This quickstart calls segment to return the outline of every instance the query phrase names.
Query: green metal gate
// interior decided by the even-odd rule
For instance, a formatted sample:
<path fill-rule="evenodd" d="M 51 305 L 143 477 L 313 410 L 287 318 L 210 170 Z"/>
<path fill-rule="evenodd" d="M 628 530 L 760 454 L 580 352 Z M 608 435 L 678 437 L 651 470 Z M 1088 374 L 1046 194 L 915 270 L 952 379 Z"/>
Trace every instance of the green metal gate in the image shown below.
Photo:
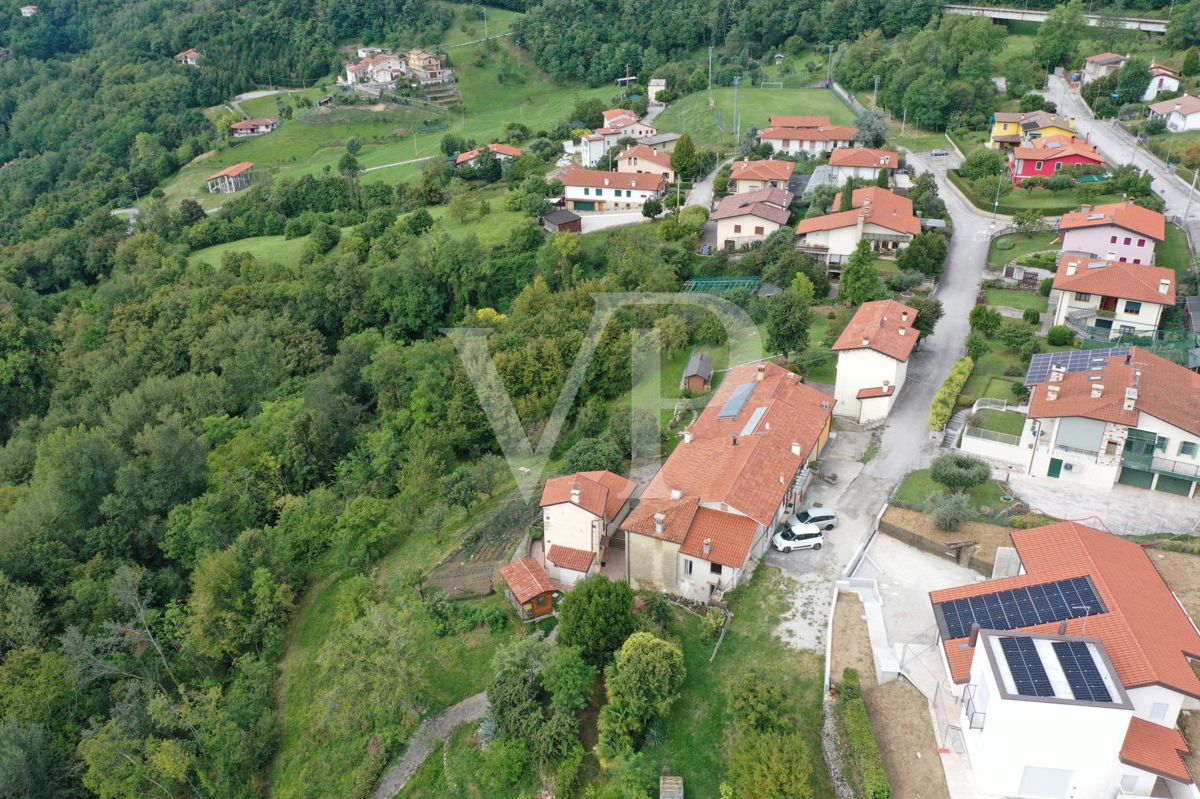
<path fill-rule="evenodd" d="M 1192 486 L 1192 481 L 1186 479 L 1163 474 L 1160 474 L 1157 483 L 1155 487 L 1157 491 L 1188 497 Z"/>
<path fill-rule="evenodd" d="M 1152 472 L 1132 468 L 1127 466 L 1122 468 L 1121 473 L 1118 479 L 1119 483 L 1141 488 L 1150 488 L 1152 484 L 1154 476 Z"/>

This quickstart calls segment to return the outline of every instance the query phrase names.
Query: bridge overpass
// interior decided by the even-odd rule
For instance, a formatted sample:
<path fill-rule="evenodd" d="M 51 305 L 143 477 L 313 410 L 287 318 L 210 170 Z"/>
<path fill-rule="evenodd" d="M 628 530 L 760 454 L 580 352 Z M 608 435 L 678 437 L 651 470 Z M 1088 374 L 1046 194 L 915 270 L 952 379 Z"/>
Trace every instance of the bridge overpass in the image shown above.
<path fill-rule="evenodd" d="M 961 4 L 945 4 L 942 8 L 945 14 L 984 16 L 998 20 L 1014 20 L 1041 23 L 1048 18 L 1048 10 Z M 1138 17 L 1119 17 L 1122 25 L 1125 29 L 1154 33 L 1166 33 L 1167 20 Z M 1085 14 L 1089 26 L 1097 26 L 1102 16 L 1096 14 Z"/>

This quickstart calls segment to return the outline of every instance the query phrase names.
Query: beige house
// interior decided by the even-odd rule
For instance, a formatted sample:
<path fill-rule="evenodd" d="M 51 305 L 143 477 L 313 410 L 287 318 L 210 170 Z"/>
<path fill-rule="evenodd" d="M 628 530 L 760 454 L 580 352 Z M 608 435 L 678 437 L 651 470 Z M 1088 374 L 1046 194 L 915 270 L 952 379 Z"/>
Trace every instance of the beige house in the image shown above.
<path fill-rule="evenodd" d="M 627 576 L 634 589 L 659 590 L 700 602 L 716 601 L 742 581 L 765 552 L 776 525 L 791 512 L 802 497 L 809 475 L 805 466 L 822 451 L 830 431 L 832 398 L 801 382 L 798 376 L 772 362 L 739 366 L 729 372 L 704 412 L 684 433 L 683 442 L 674 450 L 621 525 L 627 536 Z"/>
<path fill-rule="evenodd" d="M 1053 309 L 1053 324 L 1068 326 L 1089 340 L 1105 340 L 1124 334 L 1147 335 L 1158 329 L 1164 309 L 1174 305 L 1176 297 L 1175 274 L 1172 269 L 1118 261 L 1090 260 L 1072 256 L 1064 256 L 1054 277 L 1050 299 Z"/>
<path fill-rule="evenodd" d="M 1107 77 L 1117 72 L 1126 61 L 1126 57 L 1115 53 L 1108 52 L 1086 57 L 1081 77 L 1081 83 L 1085 85 L 1095 80 Z"/>
<path fill-rule="evenodd" d="M 835 149 L 828 158 L 834 185 L 842 186 L 851 178 L 870 181 L 877 180 L 880 172 L 886 172 L 891 177 L 899 167 L 899 156 L 897 152 L 866 148 Z"/>
<path fill-rule="evenodd" d="M 637 484 L 610 471 L 589 471 L 547 480 L 541 501 L 544 534 L 543 538 L 542 565 L 550 576 L 565 585 L 572 585 L 579 580 L 598 571 L 603 562 L 612 537 L 628 510 L 629 500 Z"/>
<path fill-rule="evenodd" d="M 852 209 L 802 220 L 797 227 L 797 249 L 810 254 L 829 265 L 831 272 L 840 274 L 842 264 L 854 251 L 860 239 L 867 238 L 878 257 L 893 258 L 921 231 L 920 220 L 914 214 L 912 201 L 883 188 L 873 186 L 853 190 Z M 840 207 L 841 193 L 835 197 L 833 207 Z"/>
<path fill-rule="evenodd" d="M 795 163 L 789 161 L 768 160 L 738 161 L 733 163 L 728 183 L 729 194 L 740 194 L 760 191 L 764 189 L 787 189 L 795 168 Z"/>
<path fill-rule="evenodd" d="M 768 188 L 743 194 L 732 194 L 722 199 L 710 219 L 717 224 L 717 247 L 729 249 L 738 249 L 761 241 L 788 222 L 790 215 L 789 207 L 794 197 L 791 193 L 782 189 Z"/>
<path fill-rule="evenodd" d="M 861 424 L 885 418 L 889 413 L 905 381 L 908 361 L 917 343 L 919 333 L 912 325 L 918 314 L 915 309 L 893 300 L 862 303 L 832 349 L 838 353 L 834 415 L 850 418 Z"/>
<path fill-rule="evenodd" d="M 677 176 L 672 166 L 670 153 L 640 144 L 628 148 L 617 157 L 616 162 L 617 172 L 624 173 L 661 175 L 669 182 L 674 182 Z"/>

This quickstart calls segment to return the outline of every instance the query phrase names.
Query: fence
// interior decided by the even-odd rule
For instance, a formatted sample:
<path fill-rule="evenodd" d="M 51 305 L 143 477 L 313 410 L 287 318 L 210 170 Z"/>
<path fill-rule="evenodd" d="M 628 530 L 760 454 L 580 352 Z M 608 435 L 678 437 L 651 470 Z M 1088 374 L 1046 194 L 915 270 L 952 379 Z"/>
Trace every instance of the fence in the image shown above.
<path fill-rule="evenodd" d="M 835 81 L 831 83 L 830 88 L 836 96 L 852 110 L 857 114 L 862 114 L 867 110 L 851 93 Z"/>
<path fill-rule="evenodd" d="M 969 427 L 964 430 L 964 437 L 978 438 L 984 440 L 1011 446 L 1020 446 L 1020 437 L 981 428 L 971 428 Z"/>

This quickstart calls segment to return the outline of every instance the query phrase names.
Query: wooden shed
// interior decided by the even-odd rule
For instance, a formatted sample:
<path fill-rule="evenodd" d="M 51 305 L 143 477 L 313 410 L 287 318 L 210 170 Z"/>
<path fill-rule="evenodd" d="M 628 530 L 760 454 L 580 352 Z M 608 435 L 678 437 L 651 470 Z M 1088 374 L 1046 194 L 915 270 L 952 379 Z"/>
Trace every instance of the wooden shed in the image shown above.
<path fill-rule="evenodd" d="M 535 559 L 529 557 L 516 560 L 498 570 L 509 589 L 506 593 L 523 619 L 533 619 L 548 615 L 553 612 L 556 597 L 562 593 L 558 585 Z"/>
<path fill-rule="evenodd" d="M 684 389 L 696 393 L 707 392 L 711 387 L 711 382 L 713 371 L 713 361 L 710 356 L 696 351 L 690 358 L 683 375 Z"/>
<path fill-rule="evenodd" d="M 545 215 L 541 220 L 544 227 L 547 231 L 554 232 L 558 231 L 565 232 L 581 232 L 581 217 L 569 210 L 557 210 Z"/>

